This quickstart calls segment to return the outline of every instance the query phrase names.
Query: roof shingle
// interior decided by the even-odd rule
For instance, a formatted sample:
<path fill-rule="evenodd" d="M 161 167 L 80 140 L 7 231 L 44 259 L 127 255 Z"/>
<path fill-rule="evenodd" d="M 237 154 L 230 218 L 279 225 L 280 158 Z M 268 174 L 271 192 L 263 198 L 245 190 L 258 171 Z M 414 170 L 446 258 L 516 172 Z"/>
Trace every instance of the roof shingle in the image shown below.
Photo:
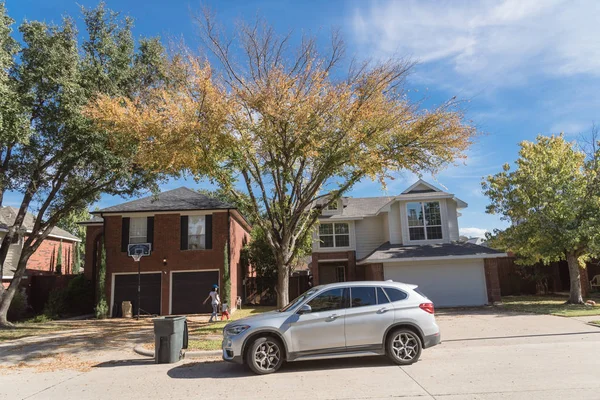
<path fill-rule="evenodd" d="M 207 196 L 196 191 L 185 187 L 182 187 L 150 196 L 91 212 L 93 214 L 134 212 L 165 211 L 198 210 L 231 209 L 235 209 L 236 207 Z"/>
<path fill-rule="evenodd" d="M 8 206 L 0 207 L 0 226 L 3 225 L 7 227 L 13 225 L 17 215 L 18 209 Z M 78 237 L 58 227 L 54 227 L 50 232 L 50 236 L 58 237 L 64 239 L 76 241 L 80 240 Z M 29 233 L 34 225 L 35 218 L 33 214 L 27 212 L 24 219 L 23 226 Z"/>
<path fill-rule="evenodd" d="M 364 263 L 375 263 L 383 261 L 401 260 L 405 259 L 439 257 L 481 256 L 482 259 L 491 256 L 503 256 L 503 252 L 486 247 L 469 243 L 450 243 L 423 245 L 406 245 L 392 244 L 386 242 L 369 255 L 359 262 Z"/>

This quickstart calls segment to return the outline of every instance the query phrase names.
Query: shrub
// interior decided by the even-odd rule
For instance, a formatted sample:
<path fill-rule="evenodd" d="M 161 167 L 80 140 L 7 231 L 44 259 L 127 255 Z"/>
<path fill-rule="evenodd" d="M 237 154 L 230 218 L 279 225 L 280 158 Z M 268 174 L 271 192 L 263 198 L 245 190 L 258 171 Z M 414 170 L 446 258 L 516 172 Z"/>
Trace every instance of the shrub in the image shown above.
<path fill-rule="evenodd" d="M 62 289 L 56 289 L 51 292 L 47 301 L 44 308 L 44 315 L 51 319 L 55 319 L 60 317 L 67 312 L 67 292 Z"/>
<path fill-rule="evenodd" d="M 25 293 L 25 289 L 17 290 L 10 305 L 7 316 L 8 320 L 15 321 L 22 319 L 26 313 L 27 307 L 27 298 Z"/>
<path fill-rule="evenodd" d="M 66 291 L 66 298 L 67 306 L 66 304 L 67 311 L 71 314 L 84 314 L 92 312 L 94 300 L 93 295 L 93 287 L 90 281 L 87 280 L 83 274 L 81 274 L 69 281 Z"/>
<path fill-rule="evenodd" d="M 108 306 L 106 301 L 103 297 L 98 303 L 95 309 L 95 314 L 96 318 L 101 319 L 106 318 L 108 314 Z"/>

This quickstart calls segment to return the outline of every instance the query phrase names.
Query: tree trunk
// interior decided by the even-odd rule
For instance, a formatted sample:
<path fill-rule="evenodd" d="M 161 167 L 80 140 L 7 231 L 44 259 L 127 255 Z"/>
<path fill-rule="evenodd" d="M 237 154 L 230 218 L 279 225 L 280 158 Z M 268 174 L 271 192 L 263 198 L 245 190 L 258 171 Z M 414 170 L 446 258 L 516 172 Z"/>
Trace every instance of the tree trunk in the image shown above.
<path fill-rule="evenodd" d="M 566 302 L 569 304 L 583 304 L 584 302 L 582 296 L 581 284 L 580 277 L 580 269 L 578 259 L 574 253 L 568 253 L 567 256 L 567 261 L 569 270 L 570 284 L 570 293 L 569 300 Z"/>
<path fill-rule="evenodd" d="M 279 309 L 285 307 L 289 302 L 289 267 L 286 265 L 278 265 L 277 268 L 278 283 L 277 286 L 277 305 Z"/>
<path fill-rule="evenodd" d="M 23 252 L 19 260 L 18 266 L 8 288 L 1 293 L 0 298 L 0 328 L 11 328 L 15 326 L 7 320 L 7 314 L 14 296 L 18 289 L 21 281 L 25 273 L 28 260 L 33 252 Z"/>

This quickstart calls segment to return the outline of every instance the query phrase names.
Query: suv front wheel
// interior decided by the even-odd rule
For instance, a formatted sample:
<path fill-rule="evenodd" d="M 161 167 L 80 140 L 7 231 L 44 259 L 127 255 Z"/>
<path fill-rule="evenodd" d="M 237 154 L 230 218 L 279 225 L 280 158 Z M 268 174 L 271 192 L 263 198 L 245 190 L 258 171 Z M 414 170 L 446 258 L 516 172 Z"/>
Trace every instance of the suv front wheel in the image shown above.
<path fill-rule="evenodd" d="M 415 362 L 419 359 L 422 349 L 421 341 L 418 335 L 410 329 L 397 329 L 388 335 L 386 343 L 386 354 L 393 362 L 399 365 L 409 365 Z"/>
<path fill-rule="evenodd" d="M 248 348 L 246 355 L 246 362 L 249 368 L 256 374 L 269 374 L 277 371 L 283 363 L 284 359 L 284 351 L 280 341 L 272 336 L 266 336 L 255 339 Z"/>

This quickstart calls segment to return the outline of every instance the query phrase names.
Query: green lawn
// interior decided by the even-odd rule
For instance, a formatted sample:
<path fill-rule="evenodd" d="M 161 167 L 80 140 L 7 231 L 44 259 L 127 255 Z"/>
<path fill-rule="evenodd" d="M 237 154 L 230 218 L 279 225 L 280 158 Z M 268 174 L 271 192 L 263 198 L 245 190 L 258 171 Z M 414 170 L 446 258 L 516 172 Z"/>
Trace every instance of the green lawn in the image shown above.
<path fill-rule="evenodd" d="M 67 324 L 57 324 L 50 322 L 45 322 L 39 323 L 26 321 L 28 322 L 23 322 L 15 323 L 15 327 L 11 329 L 0 329 L 0 342 L 28 337 L 54 333 L 72 328 Z"/>
<path fill-rule="evenodd" d="M 502 297 L 502 309 L 509 311 L 526 313 L 547 314 L 568 317 L 589 316 L 600 315 L 600 306 L 569 305 L 563 304 L 567 301 L 567 296 L 549 295 L 547 296 L 510 296 Z"/>
<path fill-rule="evenodd" d="M 254 307 L 243 308 L 242 310 L 238 310 L 232 315 L 230 320 L 220 321 L 209 323 L 203 324 L 197 328 L 193 328 L 189 331 L 190 336 L 209 335 L 221 335 L 223 329 L 225 325 L 232 321 L 247 317 L 248 316 L 262 313 L 275 310 L 277 307 L 271 307 L 258 306 Z"/>
<path fill-rule="evenodd" d="M 222 341 L 220 340 L 206 339 L 201 340 L 189 340 L 188 345 L 188 350 L 221 350 Z"/>

